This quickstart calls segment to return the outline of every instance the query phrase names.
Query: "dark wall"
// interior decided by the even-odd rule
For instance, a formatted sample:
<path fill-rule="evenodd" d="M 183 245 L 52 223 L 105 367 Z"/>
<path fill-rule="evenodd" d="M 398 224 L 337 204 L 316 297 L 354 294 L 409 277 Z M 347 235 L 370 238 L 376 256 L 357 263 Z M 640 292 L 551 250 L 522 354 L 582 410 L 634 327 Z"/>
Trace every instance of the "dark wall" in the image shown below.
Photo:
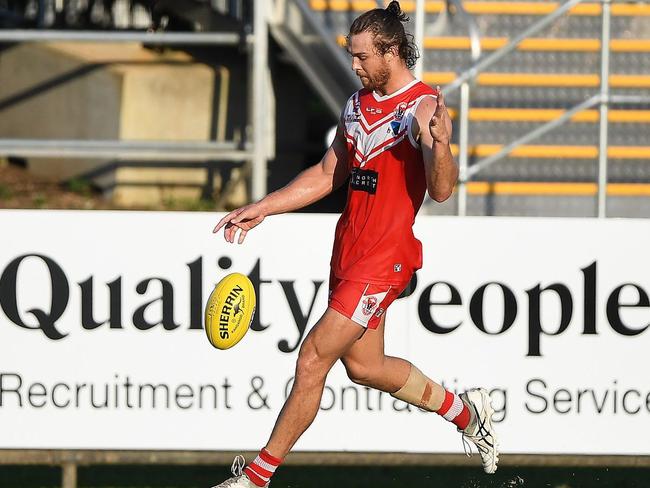
<path fill-rule="evenodd" d="M 299 172 L 320 161 L 326 151 L 325 140 L 326 134 L 337 122 L 321 99 L 312 89 L 300 72 L 275 43 L 271 43 L 271 69 L 276 99 L 276 157 L 269 165 L 269 192 L 277 189 L 291 181 Z M 324 199 L 304 209 L 308 212 L 340 212 L 345 202 L 346 190 L 345 186 Z"/>

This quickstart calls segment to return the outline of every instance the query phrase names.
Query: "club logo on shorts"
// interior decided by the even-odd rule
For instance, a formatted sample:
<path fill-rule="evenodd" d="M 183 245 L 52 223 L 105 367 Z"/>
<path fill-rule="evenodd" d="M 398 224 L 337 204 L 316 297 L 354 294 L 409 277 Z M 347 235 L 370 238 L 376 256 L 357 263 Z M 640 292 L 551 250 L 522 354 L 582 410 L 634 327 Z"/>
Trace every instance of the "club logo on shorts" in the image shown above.
<path fill-rule="evenodd" d="M 378 303 L 377 297 L 373 296 L 368 296 L 363 300 L 362 305 L 362 313 L 367 316 L 372 314 L 374 310 Z"/>

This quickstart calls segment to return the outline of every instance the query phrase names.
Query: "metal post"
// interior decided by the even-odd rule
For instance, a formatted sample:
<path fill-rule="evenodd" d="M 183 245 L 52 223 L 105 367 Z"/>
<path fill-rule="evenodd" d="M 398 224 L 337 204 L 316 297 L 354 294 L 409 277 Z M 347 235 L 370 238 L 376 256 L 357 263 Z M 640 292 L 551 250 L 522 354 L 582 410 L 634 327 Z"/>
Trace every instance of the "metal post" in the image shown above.
<path fill-rule="evenodd" d="M 230 70 L 224 66 L 219 66 L 217 69 L 219 73 L 219 85 L 218 110 L 216 130 L 216 141 L 223 142 L 226 140 L 226 127 L 228 110 L 230 79 Z"/>
<path fill-rule="evenodd" d="M 415 67 L 415 76 L 418 80 L 422 80 L 423 67 L 424 59 L 423 61 L 424 51 L 424 27 L 426 11 L 425 10 L 425 0 L 416 0 L 415 29 L 415 40 L 420 56 Z"/>
<path fill-rule="evenodd" d="M 72 463 L 65 463 L 62 467 L 62 488 L 77 488 L 77 466 Z"/>
<path fill-rule="evenodd" d="M 468 151 L 469 107 L 470 87 L 467 81 L 461 85 L 460 92 L 459 129 L 459 171 L 458 204 L 457 212 L 459 216 L 465 216 L 467 213 L 467 191 L 468 169 L 469 158 Z"/>
<path fill-rule="evenodd" d="M 254 20 L 253 69 L 253 132 L 252 136 L 253 142 L 252 181 L 252 199 L 256 201 L 264 197 L 267 193 L 266 122 L 267 112 L 264 108 L 267 106 L 264 95 L 267 89 L 266 78 L 266 73 L 268 62 L 268 0 L 254 0 Z"/>
<path fill-rule="evenodd" d="M 611 30 L 611 0 L 602 0 L 602 22 L 601 51 L 600 96 L 601 94 L 600 107 L 599 140 L 598 188 L 598 217 L 602 218 L 606 217 L 607 192 L 608 138 L 609 85 L 610 32 Z"/>

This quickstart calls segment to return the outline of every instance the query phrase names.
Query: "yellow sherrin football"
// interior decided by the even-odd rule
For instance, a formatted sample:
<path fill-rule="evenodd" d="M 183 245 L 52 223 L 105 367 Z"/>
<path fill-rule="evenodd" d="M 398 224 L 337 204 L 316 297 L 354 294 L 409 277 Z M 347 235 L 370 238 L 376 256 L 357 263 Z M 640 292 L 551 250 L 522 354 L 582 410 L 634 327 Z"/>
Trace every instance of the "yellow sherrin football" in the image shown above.
<path fill-rule="evenodd" d="M 215 347 L 222 350 L 230 348 L 237 344 L 244 336 L 248 330 L 254 315 L 256 304 L 255 290 L 252 283 L 248 277 L 240 273 L 233 273 L 228 275 L 218 283 L 208 299 L 205 310 L 205 328 L 209 341 Z"/>

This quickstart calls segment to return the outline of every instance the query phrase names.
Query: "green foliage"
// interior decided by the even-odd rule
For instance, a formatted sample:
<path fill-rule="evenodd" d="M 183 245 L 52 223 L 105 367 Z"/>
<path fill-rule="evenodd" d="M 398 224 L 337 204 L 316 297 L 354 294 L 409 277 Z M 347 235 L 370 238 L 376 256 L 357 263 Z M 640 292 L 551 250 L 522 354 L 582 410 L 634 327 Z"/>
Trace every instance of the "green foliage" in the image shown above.
<path fill-rule="evenodd" d="M 92 187 L 88 180 L 80 178 L 73 178 L 67 182 L 66 186 L 68 190 L 74 193 L 84 196 L 90 196 L 92 193 Z"/>

